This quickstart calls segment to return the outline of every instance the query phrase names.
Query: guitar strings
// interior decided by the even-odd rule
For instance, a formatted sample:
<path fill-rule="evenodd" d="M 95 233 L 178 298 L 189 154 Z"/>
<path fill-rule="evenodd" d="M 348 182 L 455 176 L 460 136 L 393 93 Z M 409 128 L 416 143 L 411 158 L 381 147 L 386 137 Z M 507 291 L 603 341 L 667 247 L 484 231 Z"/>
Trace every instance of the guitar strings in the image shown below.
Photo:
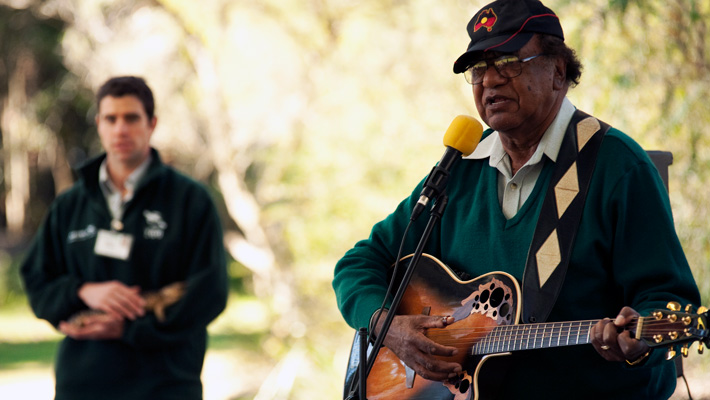
<path fill-rule="evenodd" d="M 440 344 L 454 347 L 467 348 L 471 345 L 479 343 L 486 346 L 498 346 L 502 344 L 516 343 L 527 340 L 526 347 L 532 342 L 533 347 L 544 346 L 546 341 L 549 345 L 570 345 L 591 343 L 590 335 L 591 327 L 600 320 L 590 320 L 586 321 L 564 322 L 555 322 L 531 325 L 526 324 L 485 327 L 453 328 L 430 328 L 426 336 Z M 660 335 L 661 340 L 666 339 L 666 334 L 673 331 L 688 337 L 684 329 L 691 326 L 679 321 L 673 322 L 665 320 L 654 320 L 643 321 L 642 332 L 644 337 L 654 338 Z M 636 327 L 638 319 L 636 318 L 624 326 L 625 331 Z M 674 325 L 678 325 L 674 330 L 668 327 Z M 465 333 L 460 337 L 455 337 L 462 332 Z M 573 343 L 569 343 L 570 339 L 575 337 Z M 568 342 L 561 343 L 566 338 Z"/>
<path fill-rule="evenodd" d="M 576 332 L 576 330 L 590 329 L 592 325 L 597 322 L 591 321 L 587 325 L 569 326 L 560 326 L 548 325 L 539 327 L 526 325 L 507 325 L 491 327 L 450 328 L 428 328 L 429 337 L 446 336 L 451 336 L 452 334 L 462 332 L 487 334 L 496 331 L 496 333 L 521 333 L 525 334 L 538 333 L 545 333 L 543 334 L 555 333 Z M 675 328 L 669 327 L 669 323 L 646 323 L 642 329 L 642 333 L 651 332 L 655 333 L 660 332 L 664 332 L 682 329 L 691 327 L 686 325 L 680 324 Z M 628 324 L 623 327 L 627 330 L 635 327 L 635 324 Z"/>
<path fill-rule="evenodd" d="M 601 320 L 581 320 L 583 321 L 565 322 L 554 322 L 535 324 L 499 325 L 488 327 L 477 327 L 455 328 L 450 326 L 445 328 L 428 328 L 429 333 L 430 332 L 479 331 L 489 332 L 495 330 L 506 330 L 515 331 L 523 330 L 527 331 L 534 330 L 565 330 L 579 328 L 584 324 L 595 324 Z M 642 327 L 644 331 L 656 329 L 658 325 L 666 326 L 673 325 L 678 325 L 678 327 L 690 327 L 690 325 L 685 325 L 682 321 L 671 322 L 664 320 L 650 320 L 644 321 Z M 624 329 L 628 330 L 637 326 L 637 322 L 633 321 L 624 325 Z"/>

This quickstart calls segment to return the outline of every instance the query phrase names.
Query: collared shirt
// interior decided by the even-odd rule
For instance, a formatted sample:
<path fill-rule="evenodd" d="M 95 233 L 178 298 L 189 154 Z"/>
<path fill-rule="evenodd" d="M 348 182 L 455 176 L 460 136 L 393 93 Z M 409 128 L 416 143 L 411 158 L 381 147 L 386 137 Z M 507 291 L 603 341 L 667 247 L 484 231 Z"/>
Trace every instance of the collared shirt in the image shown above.
<path fill-rule="evenodd" d="M 123 196 L 121 192 L 111 180 L 108 173 L 106 159 L 104 159 L 99 168 L 99 185 L 106 200 L 113 219 L 112 224 L 112 229 L 121 230 L 122 226 L 121 222 L 124 210 L 126 205 L 133 197 L 136 186 L 140 180 L 145 175 L 152 158 L 149 154 L 146 160 L 135 169 L 128 177 L 124 183 L 126 194 Z"/>
<path fill-rule="evenodd" d="M 489 165 L 498 170 L 498 197 L 503 213 L 507 219 L 513 218 L 523 205 L 533 190 L 544 165 L 543 160 L 543 154 L 554 162 L 557 157 L 568 125 L 575 111 L 575 106 L 565 97 L 557 115 L 544 134 L 531 158 L 513 175 L 510 156 L 505 152 L 497 130 L 482 140 L 473 153 L 465 158 L 472 159 L 482 159 L 489 158 Z"/>

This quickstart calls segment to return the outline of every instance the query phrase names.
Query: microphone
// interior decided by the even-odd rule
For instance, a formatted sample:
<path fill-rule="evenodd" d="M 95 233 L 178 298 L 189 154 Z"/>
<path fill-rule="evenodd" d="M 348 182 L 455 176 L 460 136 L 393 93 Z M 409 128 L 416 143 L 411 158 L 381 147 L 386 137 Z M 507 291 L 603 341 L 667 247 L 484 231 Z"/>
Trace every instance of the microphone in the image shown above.
<path fill-rule="evenodd" d="M 452 122 L 446 132 L 443 139 L 443 143 L 446 147 L 444 154 L 439 162 L 432 170 L 426 180 L 419 199 L 413 209 L 410 220 L 415 221 L 425 208 L 432 198 L 436 198 L 444 189 L 447 183 L 450 170 L 461 157 L 470 155 L 476 148 L 482 136 L 483 128 L 480 122 L 472 117 L 464 115 L 458 115 Z"/>

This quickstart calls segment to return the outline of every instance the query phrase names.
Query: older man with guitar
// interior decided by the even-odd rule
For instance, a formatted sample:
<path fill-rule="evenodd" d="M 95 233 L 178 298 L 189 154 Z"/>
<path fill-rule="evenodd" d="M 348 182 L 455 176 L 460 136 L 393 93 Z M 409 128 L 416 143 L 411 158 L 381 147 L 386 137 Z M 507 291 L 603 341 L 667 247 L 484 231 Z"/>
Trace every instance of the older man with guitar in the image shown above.
<path fill-rule="evenodd" d="M 424 247 L 425 256 L 418 262 L 397 312 L 390 310 L 393 290 L 388 290 L 389 279 L 399 280 L 403 274 L 391 268 L 403 254 L 414 253 L 422 232 L 427 231 L 426 219 L 413 219 L 411 212 L 418 205 L 432 180 L 425 180 L 388 217 L 374 226 L 369 238 L 356 244 L 336 265 L 333 284 L 342 315 L 353 328 L 369 327 L 372 339 L 382 332 L 386 314 L 394 312 L 381 349 L 367 380 L 367 399 L 373 399 L 668 398 L 675 391 L 675 363 L 666 361 L 682 343 L 697 340 L 708 343 L 707 312 L 701 308 L 698 290 L 675 231 L 668 196 L 656 168 L 641 147 L 624 133 L 575 108 L 565 94 L 580 81 L 581 64 L 567 44 L 557 15 L 537 0 L 498 0 L 477 11 L 467 28 L 471 43 L 454 64 L 454 73 L 463 73 L 472 90 L 479 117 L 489 126 L 474 151 L 446 173 L 446 189 L 432 203 L 449 202 Z"/>

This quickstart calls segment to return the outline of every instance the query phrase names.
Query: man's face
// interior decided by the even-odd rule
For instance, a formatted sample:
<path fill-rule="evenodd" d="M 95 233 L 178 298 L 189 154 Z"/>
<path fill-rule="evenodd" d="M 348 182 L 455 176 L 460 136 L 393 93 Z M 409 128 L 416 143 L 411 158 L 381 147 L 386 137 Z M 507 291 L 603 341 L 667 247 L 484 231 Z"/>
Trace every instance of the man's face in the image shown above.
<path fill-rule="evenodd" d="M 529 132 L 536 132 L 550 123 L 556 114 L 555 104 L 560 95 L 560 82 L 559 71 L 556 67 L 557 60 L 541 56 L 522 64 L 522 72 L 519 76 L 512 78 L 503 77 L 492 67 L 488 68 L 480 84 L 473 85 L 473 94 L 477 109 L 482 119 L 492 128 L 500 132 L 519 135 Z M 516 54 L 521 60 L 541 53 L 537 38 L 533 38 L 521 49 Z M 550 113 L 554 114 L 550 120 Z M 498 54 L 494 57 L 502 56 Z"/>
<path fill-rule="evenodd" d="M 136 96 L 127 95 L 120 97 L 106 96 L 100 101 L 98 114 L 96 118 L 97 127 L 101 142 L 106 152 L 109 166 L 116 166 L 121 165 L 125 168 L 133 169 L 138 166 L 148 157 L 150 150 L 150 138 L 154 130 L 157 121 L 155 117 L 149 120 L 142 103 Z"/>

